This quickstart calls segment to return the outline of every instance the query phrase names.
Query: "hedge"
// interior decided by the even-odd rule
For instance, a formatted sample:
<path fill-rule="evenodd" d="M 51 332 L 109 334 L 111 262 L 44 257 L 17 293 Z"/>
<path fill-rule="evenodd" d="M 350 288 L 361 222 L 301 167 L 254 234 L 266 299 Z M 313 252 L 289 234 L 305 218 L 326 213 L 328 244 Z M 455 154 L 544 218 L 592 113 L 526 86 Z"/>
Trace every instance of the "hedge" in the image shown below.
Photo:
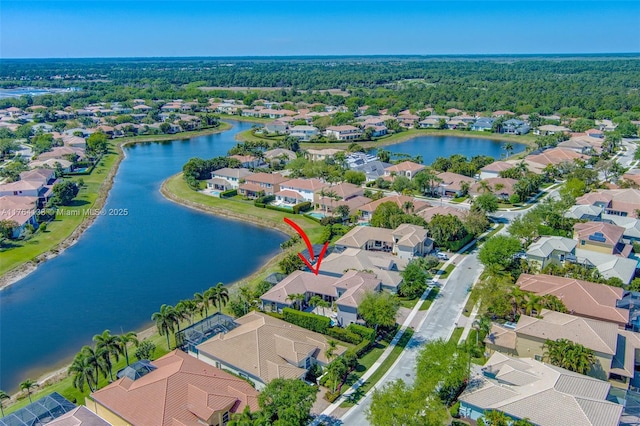
<path fill-rule="evenodd" d="M 274 195 L 265 195 L 255 199 L 254 203 L 257 203 L 268 204 L 276 199 Z"/>
<path fill-rule="evenodd" d="M 254 201 L 254 205 L 257 207 L 261 208 L 265 208 L 265 204 L 263 203 L 259 203 L 261 202 Z"/>
<path fill-rule="evenodd" d="M 353 348 L 353 350 L 356 354 L 359 359 L 361 357 L 369 351 L 372 346 L 372 342 L 365 340 L 362 341 L 362 342 Z"/>
<path fill-rule="evenodd" d="M 447 249 L 453 252 L 457 252 L 458 251 L 472 240 L 473 240 L 474 236 L 471 234 L 466 235 L 463 239 L 454 241 L 448 241 L 443 244 Z"/>
<path fill-rule="evenodd" d="M 225 198 L 232 197 L 237 195 L 237 189 L 231 189 L 233 190 L 229 190 L 221 192 L 219 196 L 221 197 L 219 198 Z"/>
<path fill-rule="evenodd" d="M 284 308 L 282 312 L 285 321 L 292 323 L 299 326 L 319 333 L 326 334 L 327 330 L 330 326 L 330 318 L 318 315 L 295 310 L 290 308 Z"/>
<path fill-rule="evenodd" d="M 326 330 L 326 334 L 329 336 L 339 340 L 357 345 L 363 341 L 363 339 L 360 335 L 338 327 L 331 327 Z"/>
<path fill-rule="evenodd" d="M 285 208 L 277 206 L 271 205 L 266 205 L 265 207 L 268 209 L 285 212 L 287 213 L 291 213 L 293 211 L 289 208 Z"/>
<path fill-rule="evenodd" d="M 304 212 L 308 211 L 312 209 L 312 203 L 310 202 L 303 202 L 293 206 L 293 213 L 295 214 L 299 214 L 300 212 Z"/>
<path fill-rule="evenodd" d="M 359 335 L 363 339 L 372 342 L 376 339 L 376 331 L 373 329 L 368 327 L 353 323 L 352 323 L 345 329 L 348 331 L 355 334 Z"/>

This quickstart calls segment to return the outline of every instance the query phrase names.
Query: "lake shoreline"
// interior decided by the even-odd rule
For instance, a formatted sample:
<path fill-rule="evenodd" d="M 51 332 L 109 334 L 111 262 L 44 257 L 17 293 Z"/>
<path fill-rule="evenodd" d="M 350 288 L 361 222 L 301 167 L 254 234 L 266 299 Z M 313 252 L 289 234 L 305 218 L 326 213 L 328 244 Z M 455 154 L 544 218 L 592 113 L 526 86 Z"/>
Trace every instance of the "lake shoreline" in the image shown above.
<path fill-rule="evenodd" d="M 126 157 L 123 147 L 143 143 L 153 143 L 169 141 L 190 139 L 201 136 L 225 132 L 231 129 L 232 125 L 223 122 L 219 127 L 192 132 L 185 132 L 173 135 L 153 135 L 130 138 L 118 141 L 113 145 L 117 150 L 117 157 L 99 190 L 98 197 L 90 209 L 101 210 L 105 205 L 121 163 Z M 70 247 L 77 243 L 86 230 L 88 230 L 99 215 L 87 215 L 77 227 L 65 238 L 54 247 L 40 254 L 33 259 L 19 265 L 0 276 L 0 292 L 24 278 L 36 270 L 39 265 L 58 256 Z"/>

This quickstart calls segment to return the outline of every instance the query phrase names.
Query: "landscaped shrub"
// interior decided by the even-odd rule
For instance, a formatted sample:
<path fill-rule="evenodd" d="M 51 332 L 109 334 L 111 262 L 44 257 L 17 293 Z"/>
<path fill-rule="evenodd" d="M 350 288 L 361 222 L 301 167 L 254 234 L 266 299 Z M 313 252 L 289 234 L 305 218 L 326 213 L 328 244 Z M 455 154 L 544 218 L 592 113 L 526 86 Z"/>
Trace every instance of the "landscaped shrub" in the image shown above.
<path fill-rule="evenodd" d="M 303 202 L 293 206 L 293 213 L 295 214 L 299 214 L 300 212 L 304 212 L 308 211 L 312 209 L 312 203 L 310 202 Z"/>
<path fill-rule="evenodd" d="M 277 312 L 271 312 L 265 311 L 264 313 L 275 318 L 282 320 L 284 320 L 284 315 Z"/>
<path fill-rule="evenodd" d="M 268 204 L 268 205 L 264 206 L 268 209 L 285 212 L 287 213 L 291 213 L 292 211 L 291 209 L 287 208 L 280 207 Z"/>
<path fill-rule="evenodd" d="M 444 242 L 443 246 L 448 250 L 453 252 L 457 252 L 459 250 L 472 240 L 474 238 L 472 234 L 467 234 L 463 239 L 454 241 L 450 241 Z"/>
<path fill-rule="evenodd" d="M 324 396 L 327 401 L 331 403 L 333 403 L 340 395 L 340 391 L 332 392 L 330 390 L 326 392 Z"/>
<path fill-rule="evenodd" d="M 230 190 L 224 191 L 220 193 L 220 198 L 227 198 L 232 197 L 237 195 L 237 190 L 235 189 Z"/>
<path fill-rule="evenodd" d="M 359 335 L 342 328 L 338 327 L 331 327 L 326 330 L 327 335 L 336 339 L 349 343 L 356 344 L 356 345 L 362 342 L 363 338 Z"/>
<path fill-rule="evenodd" d="M 262 196 L 255 199 L 255 203 L 269 204 L 271 202 L 275 200 L 275 196 L 273 195 L 264 195 L 266 196 Z"/>
<path fill-rule="evenodd" d="M 265 208 L 265 204 L 263 203 L 259 203 L 261 202 L 254 201 L 254 204 L 256 207 Z"/>
<path fill-rule="evenodd" d="M 375 330 L 371 328 L 357 324 L 352 323 L 345 329 L 360 336 L 364 339 L 372 342 L 375 340 L 376 334 Z"/>
<path fill-rule="evenodd" d="M 318 315 L 295 310 L 290 308 L 284 308 L 283 311 L 284 320 L 291 323 L 310 330 L 324 334 L 326 334 L 327 330 L 330 326 L 330 318 Z"/>
<path fill-rule="evenodd" d="M 365 340 L 362 341 L 362 342 L 353 348 L 353 350 L 356 354 L 358 358 L 362 357 L 365 354 L 370 350 L 372 346 L 372 342 Z"/>

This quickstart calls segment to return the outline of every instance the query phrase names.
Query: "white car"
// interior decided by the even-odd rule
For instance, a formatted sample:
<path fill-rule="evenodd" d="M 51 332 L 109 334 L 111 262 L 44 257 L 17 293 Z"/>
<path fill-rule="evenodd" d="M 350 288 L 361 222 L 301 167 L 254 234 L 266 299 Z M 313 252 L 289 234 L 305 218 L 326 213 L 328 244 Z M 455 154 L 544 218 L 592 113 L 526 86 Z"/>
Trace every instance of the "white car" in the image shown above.
<path fill-rule="evenodd" d="M 436 257 L 441 260 L 447 260 L 449 259 L 447 255 L 444 253 L 440 252 L 436 254 Z"/>

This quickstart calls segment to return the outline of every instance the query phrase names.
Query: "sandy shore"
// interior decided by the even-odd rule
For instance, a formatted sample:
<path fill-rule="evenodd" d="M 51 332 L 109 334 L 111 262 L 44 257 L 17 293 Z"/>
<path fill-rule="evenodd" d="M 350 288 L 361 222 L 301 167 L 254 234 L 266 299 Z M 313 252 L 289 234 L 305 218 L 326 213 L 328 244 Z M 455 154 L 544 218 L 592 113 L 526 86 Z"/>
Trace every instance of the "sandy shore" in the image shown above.
<path fill-rule="evenodd" d="M 120 164 L 125 157 L 123 147 L 140 143 L 160 142 L 164 141 L 175 140 L 188 139 L 204 135 L 219 133 L 229 130 L 232 126 L 224 124 L 219 128 L 173 135 L 151 136 L 146 136 L 131 140 L 123 140 L 116 144 L 118 152 L 118 157 L 110 170 L 101 187 L 98 196 L 92 209 L 102 209 L 106 202 L 111 189 Z M 35 259 L 18 266 L 4 274 L 0 278 L 0 290 L 1 290 L 15 283 L 28 275 L 37 269 L 38 265 L 49 260 L 54 258 L 65 250 L 73 245 L 79 240 L 82 235 L 93 223 L 97 219 L 98 215 L 87 215 L 81 223 L 71 234 L 52 249 L 37 256 Z"/>

